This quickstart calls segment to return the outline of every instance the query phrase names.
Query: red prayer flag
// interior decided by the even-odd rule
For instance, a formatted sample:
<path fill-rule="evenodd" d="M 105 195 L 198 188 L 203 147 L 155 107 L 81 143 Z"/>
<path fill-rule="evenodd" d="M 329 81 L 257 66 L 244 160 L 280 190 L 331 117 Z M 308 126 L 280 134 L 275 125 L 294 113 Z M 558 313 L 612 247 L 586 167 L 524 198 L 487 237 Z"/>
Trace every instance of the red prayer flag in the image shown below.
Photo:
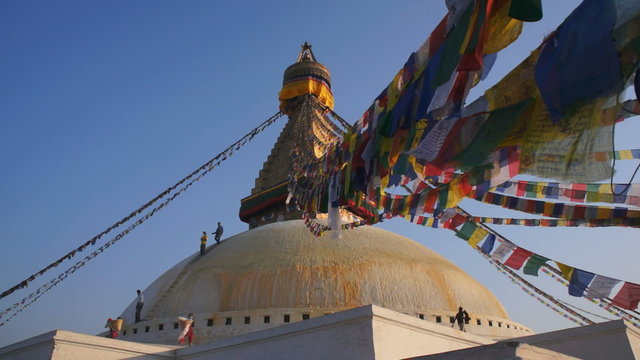
<path fill-rule="evenodd" d="M 444 228 L 453 229 L 454 229 L 461 225 L 466 221 L 466 217 L 460 214 L 456 213 L 454 216 L 443 225 Z"/>
<path fill-rule="evenodd" d="M 638 303 L 640 302 L 640 285 L 633 283 L 625 282 L 622 287 L 612 301 L 612 304 L 621 307 L 625 309 L 634 310 L 638 307 Z"/>
<path fill-rule="evenodd" d="M 576 205 L 574 209 L 573 217 L 576 219 L 581 219 L 585 218 L 586 208 L 587 210 L 586 206 L 582 205 Z"/>
<path fill-rule="evenodd" d="M 440 47 L 444 42 L 446 38 L 447 28 L 447 24 L 448 16 L 445 16 L 431 34 L 429 40 L 429 54 L 434 54 Z"/>
<path fill-rule="evenodd" d="M 518 270 L 522 267 L 523 263 L 531 256 L 533 255 L 533 253 L 523 248 L 517 247 L 510 256 L 504 264 L 505 265 Z"/>
<path fill-rule="evenodd" d="M 424 205 L 423 212 L 428 213 L 433 213 L 435 202 L 437 201 L 438 197 L 438 191 L 434 189 L 435 190 L 429 190 L 429 191 L 426 196 L 426 199 Z"/>

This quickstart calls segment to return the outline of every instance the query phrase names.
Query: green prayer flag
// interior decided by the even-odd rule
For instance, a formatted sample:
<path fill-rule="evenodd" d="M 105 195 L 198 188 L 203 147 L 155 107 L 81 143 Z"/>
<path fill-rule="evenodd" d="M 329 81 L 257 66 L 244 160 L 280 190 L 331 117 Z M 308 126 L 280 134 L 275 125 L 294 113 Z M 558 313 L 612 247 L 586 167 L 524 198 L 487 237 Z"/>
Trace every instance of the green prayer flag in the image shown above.
<path fill-rule="evenodd" d="M 474 26 L 475 24 L 472 34 L 466 47 L 466 49 L 461 49 L 463 53 L 473 53 L 477 45 L 478 39 L 481 33 L 482 27 L 484 23 L 485 19 L 485 11 L 479 11 Z M 478 4 L 480 9 L 486 8 L 486 1 L 481 0 L 479 4 Z M 473 6 L 469 6 L 470 8 Z"/>
<path fill-rule="evenodd" d="M 484 162 L 489 154 L 494 151 L 497 147 L 509 134 L 517 120 L 522 113 L 532 102 L 528 99 L 515 104 L 495 110 L 490 113 L 489 117 L 481 127 L 474 138 L 460 153 L 453 157 L 453 161 L 459 162 L 461 167 L 470 169 Z"/>
<path fill-rule="evenodd" d="M 437 212 L 445 210 L 445 205 L 446 207 L 449 191 L 449 184 L 446 184 L 439 189 L 437 203 L 435 209 Z"/>
<path fill-rule="evenodd" d="M 537 254 L 533 254 L 528 260 L 523 270 L 524 273 L 529 275 L 538 276 L 538 272 L 540 267 L 546 263 L 549 259 L 545 257 L 541 256 Z"/>
<path fill-rule="evenodd" d="M 526 197 L 532 198 L 536 198 L 537 196 L 537 186 L 534 184 L 529 184 L 531 183 L 527 184 L 526 185 Z"/>
<path fill-rule="evenodd" d="M 463 225 L 461 229 L 456 233 L 456 236 L 465 240 L 466 241 L 470 240 L 469 239 L 475 231 L 477 227 L 475 223 L 470 221 L 466 221 Z"/>
<path fill-rule="evenodd" d="M 409 172 L 409 165 L 408 158 L 409 158 L 408 154 L 404 153 L 402 153 L 398 158 L 394 166 L 393 171 L 394 174 L 405 174 Z"/>
<path fill-rule="evenodd" d="M 442 58 L 431 82 L 430 86 L 434 89 L 450 80 L 451 75 L 458 65 L 461 55 L 461 47 L 465 39 L 473 10 L 473 5 L 469 5 L 465 10 L 451 30 L 447 35 L 445 43 L 442 45 L 442 49 L 437 51 L 443 51 Z"/>

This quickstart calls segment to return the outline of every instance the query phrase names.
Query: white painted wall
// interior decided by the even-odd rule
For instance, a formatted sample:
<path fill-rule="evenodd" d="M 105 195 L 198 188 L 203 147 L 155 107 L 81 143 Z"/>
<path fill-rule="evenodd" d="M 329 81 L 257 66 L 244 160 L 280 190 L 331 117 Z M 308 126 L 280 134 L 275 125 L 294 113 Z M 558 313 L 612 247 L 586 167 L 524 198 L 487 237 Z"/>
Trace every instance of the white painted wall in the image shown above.
<path fill-rule="evenodd" d="M 577 358 L 556 352 L 526 344 L 514 342 L 504 342 L 456 351 L 444 353 L 417 357 L 411 360 L 457 360 L 480 359 L 542 360 L 576 360 Z"/>
<path fill-rule="evenodd" d="M 216 341 L 207 344 L 184 347 L 146 344 L 56 330 L 0 349 L 0 360 L 80 359 L 84 360 L 155 359 L 169 360 L 198 359 L 351 359 L 396 359 L 437 354 L 438 359 L 456 359 L 465 354 L 484 354 L 488 351 L 486 345 L 494 342 L 486 337 L 479 336 L 372 305 L 323 316 Z M 536 348 L 526 348 L 529 354 L 543 353 L 545 359 L 555 358 L 550 351 L 585 359 L 631 359 L 640 358 L 640 333 L 628 327 L 620 320 L 508 340 L 507 342 L 529 344 Z"/>
<path fill-rule="evenodd" d="M 518 341 L 583 359 L 590 360 L 608 359 L 625 360 L 640 359 L 640 332 L 630 327 L 626 326 L 622 320 L 617 320 L 593 325 L 572 328 L 524 337 L 511 339 L 510 341 Z"/>
<path fill-rule="evenodd" d="M 350 359 L 359 360 L 372 359 L 374 355 L 370 322 L 366 317 L 358 317 L 354 319 L 343 319 L 336 323 L 312 320 L 296 323 L 220 341 L 198 347 L 185 348 L 178 350 L 178 358 L 201 359 L 283 359 Z"/>
<path fill-rule="evenodd" d="M 302 321 L 303 314 L 308 314 L 311 319 L 348 310 L 333 308 L 288 308 L 286 309 L 262 309 L 195 314 L 196 325 L 194 329 L 195 337 L 194 343 L 199 345 L 219 340 L 279 326 L 285 324 L 283 318 L 286 313 L 290 316 L 290 322 Z M 120 338 L 124 340 L 150 343 L 176 345 L 180 330 L 173 327 L 178 318 L 173 317 L 169 318 L 155 319 L 132 324 L 126 322 L 120 334 Z M 481 325 L 477 325 L 478 316 L 472 313 L 470 323 L 464 326 L 467 333 L 484 336 L 490 339 L 503 339 L 532 334 L 529 329 L 508 319 L 496 317 L 480 317 Z M 442 323 L 436 323 L 436 315 L 422 313 L 424 319 L 419 319 L 420 314 L 409 314 L 408 316 L 424 323 L 429 323 L 445 329 L 451 329 L 450 317 L 456 316 L 454 312 L 440 311 L 439 315 Z M 232 325 L 225 325 L 225 318 L 232 318 Z M 244 324 L 244 317 L 250 317 L 250 324 Z M 270 316 L 269 324 L 264 323 L 264 316 Z M 212 319 L 212 326 L 208 326 L 208 319 Z M 159 330 L 159 324 L 163 324 L 163 330 Z M 459 332 L 457 324 L 452 327 Z M 150 331 L 145 331 L 148 326 Z"/>
<path fill-rule="evenodd" d="M 51 331 L 8 346 L 0 349 L 0 360 L 10 359 L 15 360 L 50 359 L 53 352 L 53 337 L 57 331 Z"/>
<path fill-rule="evenodd" d="M 46 359 L 75 360 L 118 360 L 123 359 L 150 360 L 162 360 L 175 359 L 175 347 L 136 343 L 60 330 L 55 330 L 0 349 L 0 359 L 23 360 L 42 360 Z"/>
<path fill-rule="evenodd" d="M 405 358 L 454 350 L 494 343 L 491 339 L 460 331 L 457 326 L 452 328 L 419 319 L 382 308 L 373 306 L 372 324 L 374 341 L 375 358 L 383 360 Z"/>
<path fill-rule="evenodd" d="M 445 351 L 492 343 L 492 340 L 442 326 L 407 315 L 370 305 L 362 307 L 270 329 L 256 332 L 195 347 L 179 349 L 177 352 L 178 358 L 201 359 L 299 359 L 396 359 Z"/>

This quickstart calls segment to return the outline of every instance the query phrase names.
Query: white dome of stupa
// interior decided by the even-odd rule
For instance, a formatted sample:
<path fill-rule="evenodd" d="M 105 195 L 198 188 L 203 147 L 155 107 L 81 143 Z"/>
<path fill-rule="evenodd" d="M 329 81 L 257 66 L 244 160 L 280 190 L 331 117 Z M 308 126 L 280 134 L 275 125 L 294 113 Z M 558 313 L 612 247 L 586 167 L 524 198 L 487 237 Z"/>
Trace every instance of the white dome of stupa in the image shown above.
<path fill-rule="evenodd" d="M 171 268 L 144 290 L 145 304 L 142 313 L 143 321 L 134 325 L 135 299 L 121 315 L 126 321 L 124 337 L 134 340 L 161 343 L 175 343 L 174 327 L 178 316 L 193 312 L 196 317 L 196 339 L 200 343 L 371 304 L 449 326 L 451 318 L 462 305 L 472 318 L 468 332 L 495 337 L 515 336 L 529 330 L 511 321 L 502 305 L 491 292 L 451 262 L 429 249 L 408 238 L 371 226 L 343 231 L 343 239 L 333 239 L 329 236 L 314 237 L 301 219 L 269 224 L 232 236 L 217 246 L 210 246 L 205 255 L 194 254 Z"/>

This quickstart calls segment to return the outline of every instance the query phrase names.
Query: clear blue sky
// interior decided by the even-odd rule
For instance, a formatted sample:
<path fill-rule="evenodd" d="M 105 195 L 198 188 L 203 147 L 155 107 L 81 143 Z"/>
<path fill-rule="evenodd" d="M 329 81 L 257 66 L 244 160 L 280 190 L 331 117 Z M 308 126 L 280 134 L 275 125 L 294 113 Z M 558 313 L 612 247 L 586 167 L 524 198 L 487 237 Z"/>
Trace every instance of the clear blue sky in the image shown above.
<path fill-rule="evenodd" d="M 403 64 L 411 52 L 419 47 L 445 13 L 444 1 L 228 1 L 224 2 L 204 1 L 21 1 L 0 1 L 0 244 L 0 286 L 3 291 L 87 240 L 180 179 L 278 110 L 277 95 L 285 68 L 295 60 L 301 43 L 309 40 L 319 61 L 330 68 L 337 112 L 353 123 Z M 280 121 L 142 226 L 47 294 L 0 330 L 0 347 L 57 328 L 93 334 L 102 331 L 106 317 L 116 317 L 135 297 L 135 289 L 144 288 L 168 268 L 197 250 L 202 230 L 213 231 L 218 220 L 224 223 L 227 236 L 248 229 L 237 217 L 240 199 L 248 195 L 256 176 L 285 121 Z M 637 232 L 627 229 L 568 229 L 496 227 L 513 241 L 541 254 L 587 270 L 640 283 L 637 267 Z M 396 219 L 381 226 L 423 243 L 453 261 L 495 293 L 515 320 L 540 331 L 574 326 L 520 291 L 449 231 L 426 229 Z M 522 37 L 500 54 L 492 73 L 468 99 L 472 100 L 526 57 L 578 4 L 576 0 L 544 1 L 544 20 L 525 26 Z M 632 119 L 618 128 L 617 145 L 621 148 L 639 147 L 632 135 L 639 130 Z M 462 205 L 475 215 L 496 216 L 512 213 L 467 202 Z M 548 292 L 567 300 L 566 290 L 552 281 L 533 279 Z M 635 162 L 626 162 L 615 180 L 626 181 Z M 2 310 L 29 292 L 22 291 L 0 301 Z M 583 308 L 597 311 L 586 301 L 569 299 Z M 43 281 L 37 281 L 28 290 L 36 289 Z"/>

